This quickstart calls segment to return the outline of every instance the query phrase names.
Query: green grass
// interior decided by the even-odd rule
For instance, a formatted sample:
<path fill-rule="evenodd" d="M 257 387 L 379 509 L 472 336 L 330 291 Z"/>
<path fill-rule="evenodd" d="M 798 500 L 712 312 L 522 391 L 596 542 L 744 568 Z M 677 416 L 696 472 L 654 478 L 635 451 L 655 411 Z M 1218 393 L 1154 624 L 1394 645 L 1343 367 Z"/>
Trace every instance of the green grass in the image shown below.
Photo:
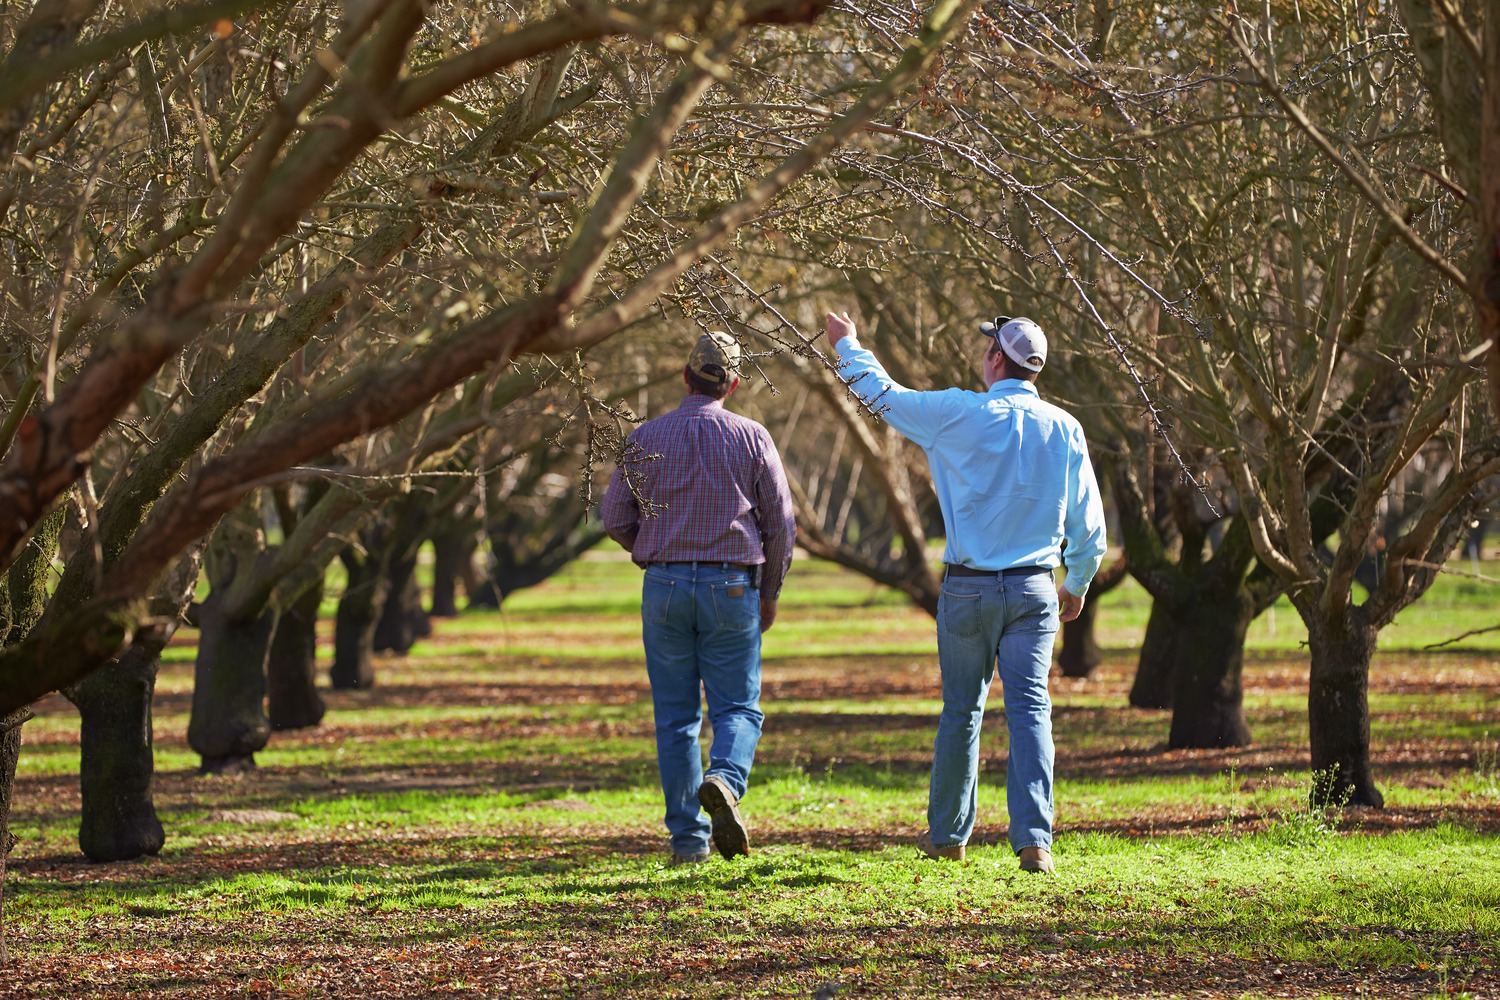
<path fill-rule="evenodd" d="M 1500 979 L 1500 661 L 1482 636 L 1433 653 L 1419 647 L 1477 626 L 1482 595 L 1443 577 L 1399 644 L 1381 646 L 1371 672 L 1372 737 L 1386 811 L 1315 812 L 1307 808 L 1306 661 L 1283 618 L 1253 636 L 1244 679 L 1254 746 L 1228 751 L 1165 751 L 1168 713 L 1122 709 L 1147 606 L 1128 585 L 1104 598 L 1106 662 L 1090 681 L 1054 681 L 1058 877 L 1023 877 L 1005 843 L 1004 728 L 997 717 L 986 724 L 976 837 L 963 865 L 919 861 L 909 844 L 922 827 L 938 690 L 932 620 L 903 601 L 825 564 L 799 562 L 766 647 L 765 729 L 745 810 L 756 849 L 749 859 L 667 868 L 647 687 L 638 648 L 638 570 L 602 552 L 505 606 L 444 623 L 406 658 L 382 658 L 375 690 L 325 693 L 331 711 L 320 729 L 275 735 L 250 776 L 201 778 L 185 741 L 191 686 L 191 632 L 162 669 L 156 701 L 157 805 L 170 839 L 158 858 L 95 867 L 76 855 L 78 741 L 71 708 L 54 698 L 26 728 L 12 823 L 18 836 L 4 909 L 16 961 L 0 981 L 0 997 L 652 996 L 803 998 L 836 981 L 846 996 L 1348 996 L 1359 982 L 1374 996 L 1493 996 Z"/>
<path fill-rule="evenodd" d="M 297 911 L 334 919 L 372 909 L 405 914 L 476 908 L 490 910 L 565 911 L 599 929 L 626 932 L 635 922 L 632 904 L 645 902 L 666 910 L 661 922 L 681 929 L 750 920 L 766 931 L 806 933 L 813 929 L 858 932 L 888 924 L 894 915 L 917 926 L 944 927 L 972 916 L 1004 920 L 1043 933 L 1062 927 L 1071 934 L 1107 938 L 1124 932 L 1151 943 L 1187 949 L 1194 954 L 1353 964 L 1415 963 L 1428 959 L 1432 940 L 1467 935 L 1493 940 L 1500 931 L 1500 872 L 1491 864 L 1493 844 L 1461 829 L 1444 827 L 1379 839 L 1279 828 L 1258 835 L 1144 840 L 1101 834 L 1084 834 L 1064 841 L 1070 863 L 1055 880 L 1023 877 L 1004 848 L 978 848 L 964 865 L 925 865 L 902 847 L 866 852 L 770 848 L 745 861 L 671 870 L 657 860 L 615 855 L 580 866 L 553 859 L 522 861 L 486 856 L 494 845 L 480 837 L 449 844 L 462 861 L 390 867 L 349 865 L 315 872 L 243 873 L 193 882 L 139 878 L 97 887 L 39 886 L 26 893 L 27 909 L 49 924 L 83 924 L 115 916 L 189 914 L 228 924 L 249 915 Z M 119 946 L 108 938 L 74 943 L 57 930 L 52 948 L 107 952 Z M 1192 937 L 1176 941 L 1184 922 L 1196 928 Z M 1368 934 L 1371 929 L 1399 929 L 1403 936 Z"/>

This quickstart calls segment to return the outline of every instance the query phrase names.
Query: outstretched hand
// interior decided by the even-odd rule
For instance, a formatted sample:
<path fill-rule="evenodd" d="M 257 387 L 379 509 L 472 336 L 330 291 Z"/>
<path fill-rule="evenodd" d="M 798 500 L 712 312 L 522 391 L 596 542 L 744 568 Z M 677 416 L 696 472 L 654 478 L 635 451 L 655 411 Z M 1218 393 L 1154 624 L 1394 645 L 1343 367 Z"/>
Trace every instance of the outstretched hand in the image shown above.
<path fill-rule="evenodd" d="M 826 331 L 830 344 L 835 346 L 842 340 L 846 338 L 854 338 L 856 334 L 856 326 L 847 311 L 840 313 L 828 312 L 826 319 Z"/>

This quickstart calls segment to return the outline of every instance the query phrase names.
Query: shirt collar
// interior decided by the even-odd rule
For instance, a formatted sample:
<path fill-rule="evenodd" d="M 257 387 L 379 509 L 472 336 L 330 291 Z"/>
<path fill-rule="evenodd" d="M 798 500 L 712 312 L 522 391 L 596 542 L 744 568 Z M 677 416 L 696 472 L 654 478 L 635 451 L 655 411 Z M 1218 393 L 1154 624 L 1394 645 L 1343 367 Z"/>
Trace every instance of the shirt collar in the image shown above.
<path fill-rule="evenodd" d="M 1007 394 L 1019 391 L 1039 397 L 1039 393 L 1034 382 L 1029 380 L 1012 378 L 998 380 L 989 387 L 990 394 Z"/>
<path fill-rule="evenodd" d="M 704 409 L 714 407 L 722 407 L 724 401 L 698 393 L 690 393 L 679 403 L 679 409 Z"/>

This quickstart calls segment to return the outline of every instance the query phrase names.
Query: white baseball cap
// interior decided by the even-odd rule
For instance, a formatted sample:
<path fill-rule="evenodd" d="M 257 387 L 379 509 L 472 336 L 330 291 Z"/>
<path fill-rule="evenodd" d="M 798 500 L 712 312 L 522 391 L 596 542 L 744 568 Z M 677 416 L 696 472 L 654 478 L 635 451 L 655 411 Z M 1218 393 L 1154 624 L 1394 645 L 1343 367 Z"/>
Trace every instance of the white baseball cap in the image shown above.
<path fill-rule="evenodd" d="M 1033 372 L 1041 371 L 1046 362 L 1048 346 L 1046 337 L 1038 324 L 1028 318 L 999 317 L 979 323 L 979 331 L 996 341 L 1003 352 L 1015 363 Z"/>

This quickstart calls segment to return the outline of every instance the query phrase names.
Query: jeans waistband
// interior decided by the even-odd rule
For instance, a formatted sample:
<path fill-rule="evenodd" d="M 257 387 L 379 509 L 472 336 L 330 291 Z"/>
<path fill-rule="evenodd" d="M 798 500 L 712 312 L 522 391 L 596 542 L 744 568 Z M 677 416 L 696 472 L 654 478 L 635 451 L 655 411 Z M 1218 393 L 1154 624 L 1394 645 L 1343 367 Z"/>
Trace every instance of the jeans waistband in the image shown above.
<path fill-rule="evenodd" d="M 981 570 L 957 564 L 945 564 L 945 575 L 956 577 L 995 577 L 1024 576 L 1052 572 L 1044 567 L 1036 566 L 1030 566 L 1014 567 L 1001 570 Z"/>
<path fill-rule="evenodd" d="M 755 568 L 750 565 L 734 562 L 712 561 L 694 561 L 692 562 L 655 562 L 646 564 L 650 567 L 682 567 L 696 570 L 701 568 L 710 569 L 720 569 L 726 571 L 751 572 Z"/>

